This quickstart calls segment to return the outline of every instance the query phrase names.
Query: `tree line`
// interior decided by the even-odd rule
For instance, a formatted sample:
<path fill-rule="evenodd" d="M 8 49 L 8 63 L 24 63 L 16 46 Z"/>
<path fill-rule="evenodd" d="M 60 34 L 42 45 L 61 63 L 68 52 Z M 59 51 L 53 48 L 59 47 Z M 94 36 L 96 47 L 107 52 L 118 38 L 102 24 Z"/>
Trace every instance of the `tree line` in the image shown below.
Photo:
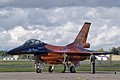
<path fill-rule="evenodd" d="M 3 50 L 0 50 L 0 58 L 11 57 L 11 55 L 7 54 L 7 51 Z M 19 56 L 19 59 L 26 59 L 27 57 L 27 55 L 25 54 L 23 54 Z"/>
<path fill-rule="evenodd" d="M 111 48 L 107 51 L 102 48 L 101 48 L 97 50 L 91 50 L 94 52 L 114 52 L 119 54 L 120 56 L 120 46 L 118 47 L 113 47 Z"/>

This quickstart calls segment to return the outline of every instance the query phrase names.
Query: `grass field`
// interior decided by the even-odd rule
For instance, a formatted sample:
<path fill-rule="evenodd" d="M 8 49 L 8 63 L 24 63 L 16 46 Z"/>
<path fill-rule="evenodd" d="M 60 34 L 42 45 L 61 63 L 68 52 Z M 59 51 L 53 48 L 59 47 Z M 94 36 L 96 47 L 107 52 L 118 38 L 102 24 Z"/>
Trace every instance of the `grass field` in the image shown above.
<path fill-rule="evenodd" d="M 34 62 L 26 61 L 0 61 L 0 72 L 34 72 L 35 70 L 34 66 Z M 100 61 L 102 62 L 97 62 L 96 65 L 96 71 L 120 71 L 120 61 L 112 61 L 111 63 L 108 61 Z M 89 61 L 85 61 L 81 63 L 79 67 L 76 68 L 76 71 L 90 71 L 90 66 Z M 63 70 L 63 66 L 61 65 L 57 65 L 54 70 L 56 72 L 61 72 Z M 50 65 L 46 64 L 45 63 L 43 72 L 46 72 L 48 70 L 48 66 Z"/>

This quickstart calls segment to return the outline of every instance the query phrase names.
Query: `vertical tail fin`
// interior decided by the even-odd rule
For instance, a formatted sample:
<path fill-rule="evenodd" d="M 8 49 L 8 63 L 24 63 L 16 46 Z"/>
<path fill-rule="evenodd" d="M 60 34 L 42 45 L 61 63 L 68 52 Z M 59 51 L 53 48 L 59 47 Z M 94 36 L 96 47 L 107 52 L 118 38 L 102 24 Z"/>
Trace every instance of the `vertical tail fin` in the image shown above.
<path fill-rule="evenodd" d="M 76 38 L 74 42 L 77 43 L 86 43 L 87 38 L 89 30 L 91 23 L 85 22 L 82 28 Z"/>
<path fill-rule="evenodd" d="M 91 23 L 85 22 L 82 28 L 76 38 L 72 44 L 69 45 L 72 45 L 77 46 L 85 48 L 89 48 L 90 46 L 90 44 L 88 43 L 86 43 L 87 38 L 89 30 Z"/>

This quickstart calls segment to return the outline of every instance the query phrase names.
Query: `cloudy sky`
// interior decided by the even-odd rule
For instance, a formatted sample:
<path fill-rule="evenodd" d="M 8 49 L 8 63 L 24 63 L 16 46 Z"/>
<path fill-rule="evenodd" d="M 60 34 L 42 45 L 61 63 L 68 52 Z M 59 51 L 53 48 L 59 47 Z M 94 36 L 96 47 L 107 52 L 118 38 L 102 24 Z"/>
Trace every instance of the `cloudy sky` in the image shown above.
<path fill-rule="evenodd" d="M 103 48 L 108 49 L 112 47 L 115 47 L 120 46 L 120 0 L 0 0 L 0 50 L 8 50 L 18 46 L 22 44 L 27 40 L 33 38 L 38 39 L 47 43 L 53 44 L 56 45 L 62 45 L 60 46 L 66 45 L 74 41 L 75 38 L 85 21 L 86 22 L 91 22 L 92 24 L 90 30 L 90 31 L 87 42 L 91 43 L 91 48 L 89 49 L 96 49 Z"/>

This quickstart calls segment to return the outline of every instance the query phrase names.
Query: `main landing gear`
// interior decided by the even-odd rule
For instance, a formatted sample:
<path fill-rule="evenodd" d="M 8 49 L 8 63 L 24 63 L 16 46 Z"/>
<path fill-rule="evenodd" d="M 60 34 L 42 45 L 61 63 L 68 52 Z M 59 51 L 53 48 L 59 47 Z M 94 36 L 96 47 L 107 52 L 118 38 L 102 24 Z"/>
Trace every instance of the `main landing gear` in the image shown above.
<path fill-rule="evenodd" d="M 76 73 L 75 68 L 76 67 L 72 66 L 70 68 L 70 73 Z"/>
<path fill-rule="evenodd" d="M 49 66 L 48 71 L 50 73 L 52 73 L 54 68 L 54 64 L 53 66 Z"/>
<path fill-rule="evenodd" d="M 36 62 L 35 66 L 36 64 L 36 73 L 42 73 L 43 68 L 42 63 L 38 62 Z M 48 71 L 50 73 L 52 73 L 54 69 L 54 64 L 53 66 L 49 66 Z"/>
<path fill-rule="evenodd" d="M 67 66 L 65 65 L 67 64 L 64 64 L 64 68 L 62 72 L 63 73 L 65 73 L 67 67 L 69 69 L 70 73 L 76 73 L 75 66 L 69 66 L 71 65 Z"/>
<path fill-rule="evenodd" d="M 75 66 L 69 66 L 71 65 L 66 66 L 66 64 L 64 64 L 64 71 L 63 69 L 62 73 L 65 73 L 67 67 L 68 68 L 70 72 L 71 73 L 76 73 Z M 50 73 L 52 73 L 54 69 L 54 64 L 53 66 L 49 66 L 48 71 Z"/>
<path fill-rule="evenodd" d="M 64 63 L 64 68 L 62 72 L 63 73 L 65 73 L 67 67 L 69 69 L 70 73 L 76 73 L 75 66 L 72 66 L 75 64 L 71 63 L 69 65 L 68 61 L 69 63 L 69 56 L 66 54 L 64 54 L 64 61 L 63 65 Z M 71 64 L 72 64 L 72 65 L 71 66 Z"/>

